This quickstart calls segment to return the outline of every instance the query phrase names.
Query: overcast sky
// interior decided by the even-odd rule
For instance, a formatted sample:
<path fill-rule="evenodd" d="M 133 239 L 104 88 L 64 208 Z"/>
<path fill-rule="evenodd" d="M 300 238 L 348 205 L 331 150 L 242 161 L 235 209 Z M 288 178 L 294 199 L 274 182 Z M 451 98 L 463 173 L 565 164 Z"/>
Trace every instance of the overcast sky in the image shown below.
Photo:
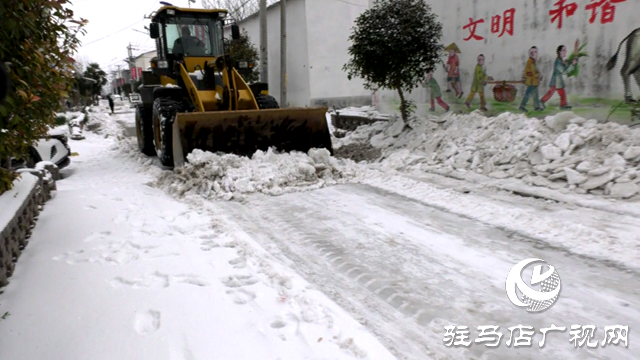
<path fill-rule="evenodd" d="M 130 42 L 134 47 L 133 56 L 155 49 L 155 43 L 147 35 L 133 30 L 145 31 L 144 26 L 148 26 L 149 20 L 143 17 L 160 7 L 160 0 L 70 0 L 73 4 L 67 6 L 74 11 L 75 17 L 87 19 L 90 23 L 86 26 L 87 34 L 80 37 L 82 45 L 76 56 L 79 60 L 99 63 L 102 69 L 108 72 L 116 69 L 116 65 L 126 66 L 122 60 L 127 57 L 127 47 Z M 165 0 L 177 6 L 184 7 L 189 7 L 188 0 Z M 193 6 L 201 7 L 201 1 L 197 0 Z"/>

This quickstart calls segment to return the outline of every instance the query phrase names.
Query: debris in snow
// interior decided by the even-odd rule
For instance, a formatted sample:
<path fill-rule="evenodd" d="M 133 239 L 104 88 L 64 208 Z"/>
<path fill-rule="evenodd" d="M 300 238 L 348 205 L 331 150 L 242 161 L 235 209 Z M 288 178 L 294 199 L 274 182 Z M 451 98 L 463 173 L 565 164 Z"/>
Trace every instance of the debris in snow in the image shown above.
<path fill-rule="evenodd" d="M 381 151 L 377 148 L 374 147 L 369 144 L 357 143 L 353 143 L 341 147 L 334 150 L 335 157 L 339 158 L 343 158 L 350 159 L 356 162 L 367 161 L 372 161 L 378 159 L 381 155 Z"/>
<path fill-rule="evenodd" d="M 548 160 L 557 160 L 561 159 L 562 155 L 561 149 L 551 144 L 548 144 L 540 148 L 541 151 L 544 158 Z"/>
<path fill-rule="evenodd" d="M 275 195 L 317 188 L 347 182 L 355 177 L 354 164 L 351 160 L 342 160 L 331 157 L 327 149 L 312 149 L 306 154 L 300 152 L 276 153 L 271 150 L 266 152 L 258 151 L 251 158 L 228 154 L 220 155 L 196 149 L 187 156 L 188 163 L 184 167 L 169 171 L 160 176 L 156 183 L 157 186 L 179 196 L 187 194 L 196 194 L 208 199 L 243 200 L 245 194 L 260 193 Z"/>
<path fill-rule="evenodd" d="M 640 146 L 630 146 L 624 153 L 623 155 L 624 159 L 629 160 L 636 159 L 640 158 Z"/>
<path fill-rule="evenodd" d="M 579 172 L 565 166 L 564 170 L 567 181 L 568 184 L 573 185 L 578 185 L 584 183 L 589 178 Z"/>
<path fill-rule="evenodd" d="M 473 171 L 497 179 L 519 178 L 528 183 L 554 189 L 563 188 L 576 193 L 600 193 L 618 197 L 623 186 L 611 186 L 632 181 L 631 171 L 636 171 L 640 165 L 640 128 L 630 128 L 625 125 L 583 119 L 570 112 L 562 112 L 544 119 L 529 118 L 521 114 L 504 113 L 489 119 L 478 111 L 463 115 L 448 114 L 442 115 L 443 123 L 436 123 L 414 116 L 408 122 L 409 127 L 398 121 L 361 126 L 341 139 L 333 140 L 340 146 L 356 143 L 362 146 L 351 145 L 350 149 L 360 149 L 360 151 L 345 151 L 351 159 L 368 159 L 362 152 L 370 146 L 379 149 L 381 153 L 379 166 L 383 168 L 401 169 L 419 172 L 439 170 Z"/>
<path fill-rule="evenodd" d="M 611 186 L 610 192 L 610 196 L 617 198 L 628 198 L 640 192 L 640 187 L 638 184 L 631 182 L 624 182 L 622 183 L 616 183 Z"/>

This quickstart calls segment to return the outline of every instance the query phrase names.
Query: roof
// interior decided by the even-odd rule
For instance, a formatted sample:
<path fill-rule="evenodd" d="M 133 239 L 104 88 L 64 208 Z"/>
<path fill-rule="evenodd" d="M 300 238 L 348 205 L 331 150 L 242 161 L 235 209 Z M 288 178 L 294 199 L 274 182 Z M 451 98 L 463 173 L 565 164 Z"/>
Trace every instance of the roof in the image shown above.
<path fill-rule="evenodd" d="M 153 50 L 142 53 L 135 57 L 134 58 L 134 59 L 138 59 L 144 56 L 149 54 L 157 52 L 156 51 L 155 49 Z"/>
<path fill-rule="evenodd" d="M 209 9 L 189 8 L 185 8 L 174 6 L 167 6 L 165 5 L 153 13 L 152 12 L 151 18 L 153 19 L 158 15 L 163 12 L 169 9 L 172 9 L 180 12 L 189 13 L 224 13 L 228 13 L 228 11 L 224 9 Z"/>

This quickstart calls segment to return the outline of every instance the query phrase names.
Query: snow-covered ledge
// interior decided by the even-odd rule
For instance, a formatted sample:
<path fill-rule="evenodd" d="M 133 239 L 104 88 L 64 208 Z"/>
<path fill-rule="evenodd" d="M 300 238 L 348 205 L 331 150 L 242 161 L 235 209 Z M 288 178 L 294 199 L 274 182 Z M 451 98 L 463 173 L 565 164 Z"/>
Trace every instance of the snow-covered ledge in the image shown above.
<path fill-rule="evenodd" d="M 51 183 L 51 175 L 47 171 L 30 170 L 21 172 L 20 178 L 15 181 L 12 189 L 0 195 L 0 288 L 8 284 L 8 279 L 13 273 L 18 257 L 27 244 L 39 213 L 44 202 L 50 197 Z"/>

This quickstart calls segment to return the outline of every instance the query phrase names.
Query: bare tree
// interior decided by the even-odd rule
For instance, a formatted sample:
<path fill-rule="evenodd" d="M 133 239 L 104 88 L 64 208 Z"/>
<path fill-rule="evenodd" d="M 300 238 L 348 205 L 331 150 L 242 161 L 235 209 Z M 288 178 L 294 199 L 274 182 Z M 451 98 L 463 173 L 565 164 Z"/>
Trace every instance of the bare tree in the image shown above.
<path fill-rule="evenodd" d="M 242 20 L 258 12 L 259 12 L 259 0 L 202 0 L 202 7 L 210 9 L 214 8 L 221 9 L 229 10 L 229 16 L 237 21 Z M 279 0 L 267 0 L 267 6 L 277 2 Z"/>

